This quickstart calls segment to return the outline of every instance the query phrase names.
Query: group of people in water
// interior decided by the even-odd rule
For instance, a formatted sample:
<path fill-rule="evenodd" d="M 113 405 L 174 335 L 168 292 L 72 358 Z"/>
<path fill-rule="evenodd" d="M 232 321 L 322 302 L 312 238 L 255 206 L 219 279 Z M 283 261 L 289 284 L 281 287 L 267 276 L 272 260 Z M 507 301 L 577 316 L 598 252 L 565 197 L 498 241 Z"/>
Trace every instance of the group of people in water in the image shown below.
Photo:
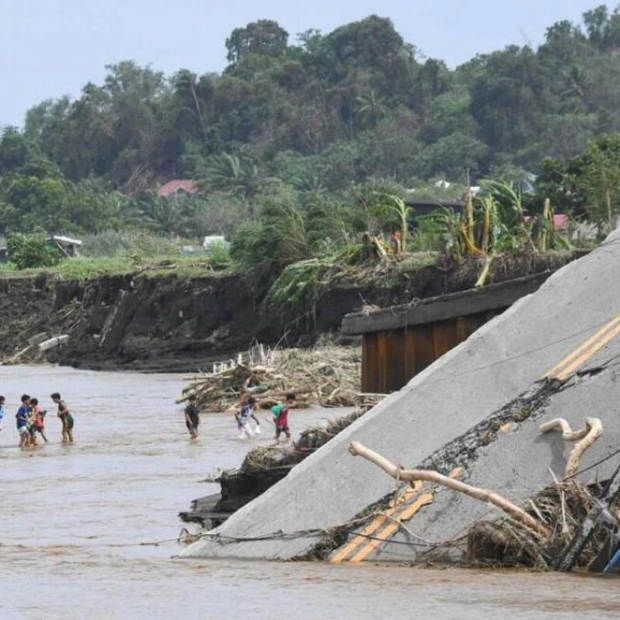
<path fill-rule="evenodd" d="M 27 448 L 37 446 L 41 438 L 44 443 L 48 442 L 45 427 L 46 410 L 42 409 L 38 399 L 24 393 L 21 397 L 21 404 L 15 415 L 17 431 L 19 435 L 19 448 Z M 58 392 L 53 392 L 50 397 L 57 407 L 57 415 L 62 425 L 62 443 L 73 443 L 73 432 L 74 420 L 65 401 Z M 2 431 L 2 425 L 5 415 L 5 396 L 0 395 L 0 431 Z"/>
<path fill-rule="evenodd" d="M 256 399 L 250 393 L 246 393 L 239 402 L 229 408 L 227 412 L 233 414 L 235 418 L 240 439 L 248 438 L 261 434 L 261 427 L 260 422 L 256 415 Z M 285 400 L 272 406 L 270 410 L 273 417 L 273 424 L 275 428 L 275 439 L 278 443 L 283 433 L 287 441 L 291 440 L 291 435 L 288 420 L 289 410 L 295 404 L 296 398 L 294 393 L 290 392 L 285 395 Z M 192 440 L 197 439 L 200 422 L 200 415 L 195 394 L 189 394 L 188 403 L 184 410 L 186 426 Z"/>
<path fill-rule="evenodd" d="M 48 442 L 45 428 L 46 410 L 42 409 L 38 399 L 27 394 L 22 394 L 20 405 L 15 416 L 20 448 L 37 447 L 40 438 L 44 443 Z M 261 434 L 261 425 L 256 413 L 256 399 L 248 391 L 240 400 L 228 410 L 235 418 L 240 439 Z M 275 428 L 275 439 L 278 443 L 282 435 L 290 442 L 291 436 L 288 420 L 289 411 L 297 399 L 294 393 L 287 393 L 283 402 L 274 405 L 269 409 L 273 417 L 272 423 Z M 65 401 L 57 391 L 49 396 L 57 407 L 57 415 L 62 425 L 62 443 L 73 444 L 73 435 L 74 419 Z M 200 415 L 195 394 L 190 394 L 184 412 L 186 426 L 192 440 L 197 439 L 200 422 Z M 5 396 L 0 395 L 0 432 L 6 415 L 5 406 Z"/>

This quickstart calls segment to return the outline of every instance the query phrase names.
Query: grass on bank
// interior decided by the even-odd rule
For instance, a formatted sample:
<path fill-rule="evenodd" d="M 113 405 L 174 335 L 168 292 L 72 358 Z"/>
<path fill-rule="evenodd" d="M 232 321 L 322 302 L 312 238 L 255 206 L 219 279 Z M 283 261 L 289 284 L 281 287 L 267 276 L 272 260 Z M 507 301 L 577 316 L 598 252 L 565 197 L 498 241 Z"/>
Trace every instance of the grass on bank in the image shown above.
<path fill-rule="evenodd" d="M 86 280 L 106 276 L 140 273 L 156 276 L 174 274 L 178 277 L 197 277 L 209 272 L 226 270 L 232 266 L 227 244 L 215 243 L 207 254 L 196 240 L 173 239 L 144 233 L 122 233 L 108 232 L 84 237 L 80 256 L 69 258 L 56 258 L 55 264 L 45 266 L 20 268 L 15 262 L 8 261 L 0 264 L 0 277 L 7 278 L 36 277 L 43 274 L 62 280 Z"/>
<path fill-rule="evenodd" d="M 13 278 L 34 277 L 44 274 L 62 280 L 73 280 L 82 281 L 105 276 L 123 275 L 135 273 L 143 273 L 149 276 L 158 276 L 172 274 L 183 278 L 198 277 L 210 273 L 224 271 L 219 267 L 215 268 L 209 260 L 204 257 L 184 257 L 176 255 L 168 256 L 164 255 L 156 257 L 142 257 L 138 259 L 122 256 L 118 257 L 98 258 L 80 257 L 63 259 L 57 264 L 51 267 L 20 269 L 9 263 L 0 265 L 0 278 Z"/>

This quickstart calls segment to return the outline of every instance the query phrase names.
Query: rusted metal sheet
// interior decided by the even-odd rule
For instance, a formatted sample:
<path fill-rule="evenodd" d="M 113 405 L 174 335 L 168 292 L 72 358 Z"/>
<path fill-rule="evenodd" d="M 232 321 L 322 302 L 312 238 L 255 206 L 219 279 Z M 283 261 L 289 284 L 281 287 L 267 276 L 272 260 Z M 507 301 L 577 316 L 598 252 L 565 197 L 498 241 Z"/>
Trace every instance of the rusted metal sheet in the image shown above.
<path fill-rule="evenodd" d="M 466 316 L 398 329 L 363 333 L 362 354 L 362 392 L 387 393 L 400 389 L 414 376 L 468 337 L 491 318 L 502 311 L 500 309 Z"/>
<path fill-rule="evenodd" d="M 363 339 L 362 376 L 362 390 L 366 392 L 387 393 L 400 389 L 413 377 L 451 349 L 466 339 L 487 321 L 503 311 L 518 299 L 537 290 L 552 272 L 548 271 L 483 287 L 420 300 L 413 303 L 381 309 L 370 313 L 357 313 L 345 315 L 341 330 L 347 334 L 361 334 Z"/>
<path fill-rule="evenodd" d="M 502 311 L 518 299 L 537 290 L 552 272 L 547 271 L 526 277 L 488 285 L 481 288 L 468 290 L 420 300 L 416 302 L 382 309 L 372 312 L 361 312 L 348 314 L 344 317 L 341 328 L 344 334 L 354 334 L 401 329 L 418 325 L 426 325 L 439 321 L 456 319 L 463 316 L 472 316 L 491 311 Z"/>

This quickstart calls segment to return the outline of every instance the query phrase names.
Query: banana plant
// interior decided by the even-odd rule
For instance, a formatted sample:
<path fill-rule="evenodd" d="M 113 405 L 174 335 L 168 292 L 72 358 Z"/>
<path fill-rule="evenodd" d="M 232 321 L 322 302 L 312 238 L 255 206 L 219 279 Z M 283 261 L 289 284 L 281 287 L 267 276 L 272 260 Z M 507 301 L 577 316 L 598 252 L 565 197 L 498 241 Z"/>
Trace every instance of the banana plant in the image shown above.
<path fill-rule="evenodd" d="M 382 218 L 391 221 L 396 220 L 401 236 L 401 251 L 406 252 L 408 225 L 408 221 L 414 210 L 407 205 L 402 197 L 392 194 L 380 194 L 377 209 L 377 215 Z"/>

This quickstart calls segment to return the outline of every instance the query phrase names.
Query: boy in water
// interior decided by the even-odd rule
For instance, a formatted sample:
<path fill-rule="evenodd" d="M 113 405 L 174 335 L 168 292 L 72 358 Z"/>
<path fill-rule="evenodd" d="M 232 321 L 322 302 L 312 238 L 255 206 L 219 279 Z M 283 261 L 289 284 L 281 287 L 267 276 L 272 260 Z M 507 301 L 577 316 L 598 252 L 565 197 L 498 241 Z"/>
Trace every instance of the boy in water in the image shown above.
<path fill-rule="evenodd" d="M 190 434 L 192 440 L 196 439 L 198 435 L 198 427 L 200 423 L 199 411 L 196 405 L 197 399 L 196 395 L 191 394 L 188 399 L 188 405 L 186 406 L 184 411 L 186 426 Z"/>
<path fill-rule="evenodd" d="M 70 412 L 66 403 L 57 391 L 50 396 L 54 403 L 56 403 L 58 407 L 57 416 L 61 419 L 62 425 L 62 443 L 73 443 L 73 436 L 72 432 L 74 424 L 74 419 Z"/>
<path fill-rule="evenodd" d="M 260 434 L 260 423 L 255 414 L 255 399 L 253 396 L 249 396 L 246 401 L 235 414 L 235 417 L 237 421 L 239 433 L 239 437 L 242 439 L 246 436 L 251 437 L 255 434 Z M 250 423 L 250 419 L 254 420 L 256 424 L 254 431 L 252 429 Z"/>
<path fill-rule="evenodd" d="M 271 407 L 271 411 L 274 417 L 274 421 L 276 429 L 275 440 L 279 442 L 281 433 L 284 433 L 286 437 L 286 441 L 290 441 L 291 435 L 288 423 L 288 416 L 290 407 L 294 405 L 296 400 L 296 397 L 294 393 L 287 393 L 284 403 L 277 404 Z"/>
<path fill-rule="evenodd" d="M 5 397 L 2 395 L 0 395 L 0 431 L 2 431 L 2 424 L 4 416 L 5 410 L 4 411 Z"/>
<path fill-rule="evenodd" d="M 30 442 L 30 432 L 28 426 L 28 421 L 31 413 L 30 408 L 30 396 L 24 393 L 21 397 L 21 405 L 16 414 L 16 425 L 20 438 L 19 445 L 20 449 L 26 447 Z"/>

